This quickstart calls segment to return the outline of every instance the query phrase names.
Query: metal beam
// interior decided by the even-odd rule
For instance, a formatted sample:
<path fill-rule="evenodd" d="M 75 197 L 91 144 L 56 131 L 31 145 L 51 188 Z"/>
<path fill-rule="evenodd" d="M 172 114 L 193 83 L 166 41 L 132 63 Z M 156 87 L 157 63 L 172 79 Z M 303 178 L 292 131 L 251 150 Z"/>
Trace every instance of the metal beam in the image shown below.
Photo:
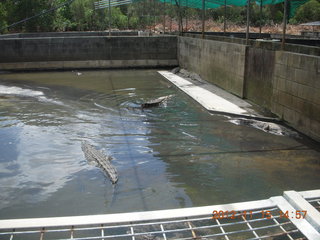
<path fill-rule="evenodd" d="M 112 0 L 114 1 L 110 1 L 110 5 L 111 7 L 116 6 L 127 4 L 133 3 L 132 2 L 132 0 L 120 0 L 122 1 Z M 95 9 L 97 9 L 108 8 L 109 6 L 109 1 L 107 2 L 96 4 L 95 2 Z"/>
<path fill-rule="evenodd" d="M 263 0 L 260 0 L 260 18 L 259 31 L 259 35 L 261 39 L 262 34 L 261 36 L 262 30 L 262 14 Z"/>
<path fill-rule="evenodd" d="M 110 4 L 111 7 L 114 7 L 124 5 L 130 4 L 132 2 L 122 2 L 124 3 L 114 4 Z M 100 9 L 109 8 L 109 5 L 105 7 L 95 8 L 96 10 Z"/>
<path fill-rule="evenodd" d="M 202 0 L 202 39 L 204 39 L 205 24 L 205 0 Z"/>
<path fill-rule="evenodd" d="M 170 9 L 170 32 L 172 32 L 172 13 Z M 170 0 L 170 4 L 173 5 L 172 2 L 172 0 Z"/>
<path fill-rule="evenodd" d="M 165 34 L 165 30 L 166 20 L 166 9 L 165 0 L 163 3 L 163 34 Z"/>
<path fill-rule="evenodd" d="M 283 31 L 282 38 L 281 49 L 284 50 L 285 50 L 285 39 L 286 31 L 287 15 L 287 0 L 284 1 L 284 6 L 283 21 Z"/>
<path fill-rule="evenodd" d="M 246 45 L 250 44 L 249 43 L 249 32 L 250 16 L 250 0 L 247 0 L 247 15 L 246 30 Z"/>
<path fill-rule="evenodd" d="M 188 11 L 187 13 L 188 9 L 188 0 L 186 0 L 186 6 L 185 10 L 186 8 L 185 12 L 186 10 L 185 15 L 186 21 L 185 32 L 189 31 L 188 30 Z"/>
<path fill-rule="evenodd" d="M 109 1 L 109 6 L 108 10 L 109 20 L 109 38 L 111 35 L 111 5 L 110 0 Z"/>
<path fill-rule="evenodd" d="M 226 32 L 226 22 L 227 8 L 227 0 L 225 0 L 224 3 L 224 35 Z"/>

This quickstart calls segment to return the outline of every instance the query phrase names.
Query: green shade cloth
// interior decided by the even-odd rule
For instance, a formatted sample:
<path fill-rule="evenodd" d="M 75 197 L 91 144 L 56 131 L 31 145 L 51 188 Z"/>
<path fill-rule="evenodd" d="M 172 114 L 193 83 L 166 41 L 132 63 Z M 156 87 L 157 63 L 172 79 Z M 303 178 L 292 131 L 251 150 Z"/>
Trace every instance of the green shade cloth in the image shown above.
<path fill-rule="evenodd" d="M 205 0 L 205 9 L 211 9 L 218 8 L 225 5 L 225 4 L 229 6 L 246 6 L 247 4 L 247 0 L 225 0 L 212 0 Z M 188 7 L 202 9 L 202 0 L 160 0 L 158 1 L 164 2 L 175 5 L 177 4 L 184 7 Z M 293 17 L 298 7 L 310 0 L 288 0 L 289 6 L 289 18 Z M 272 4 L 273 5 L 278 4 L 284 2 L 284 0 L 252 0 L 250 1 L 254 2 L 259 5 L 262 3 L 263 6 Z M 138 0 L 133 0 L 136 1 L 140 1 Z"/>
<path fill-rule="evenodd" d="M 295 13 L 299 7 L 308 1 L 309 0 L 295 0 L 293 1 L 289 1 L 290 6 L 289 11 L 289 18 L 290 18 L 294 17 Z"/>

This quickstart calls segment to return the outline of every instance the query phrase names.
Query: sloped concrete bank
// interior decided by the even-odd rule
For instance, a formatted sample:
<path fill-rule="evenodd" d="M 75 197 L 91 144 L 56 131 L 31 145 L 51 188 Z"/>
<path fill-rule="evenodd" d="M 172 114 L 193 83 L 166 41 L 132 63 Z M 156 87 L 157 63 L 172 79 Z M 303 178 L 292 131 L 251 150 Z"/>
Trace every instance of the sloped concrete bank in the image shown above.
<path fill-rule="evenodd" d="M 41 37 L 19 38 L 0 38 L 0 70 L 17 70 L 58 69 L 87 68 L 115 68 L 138 67 L 172 67 L 177 65 L 177 40 L 176 36 L 141 37 L 137 36 L 115 36 L 111 37 L 99 36 L 80 36 L 64 37 L 59 36 L 57 37 Z"/>
<path fill-rule="evenodd" d="M 319 48 L 302 47 L 304 52 L 310 51 L 311 55 L 273 49 L 265 44 L 261 47 L 253 46 L 247 46 L 242 44 L 212 40 L 186 37 L 179 37 L 178 42 L 178 58 L 180 67 L 198 73 L 203 79 L 220 87 L 242 98 L 247 99 L 260 105 L 275 114 L 280 118 L 287 122 L 294 128 L 320 142 L 320 57 L 314 53 L 319 51 Z"/>

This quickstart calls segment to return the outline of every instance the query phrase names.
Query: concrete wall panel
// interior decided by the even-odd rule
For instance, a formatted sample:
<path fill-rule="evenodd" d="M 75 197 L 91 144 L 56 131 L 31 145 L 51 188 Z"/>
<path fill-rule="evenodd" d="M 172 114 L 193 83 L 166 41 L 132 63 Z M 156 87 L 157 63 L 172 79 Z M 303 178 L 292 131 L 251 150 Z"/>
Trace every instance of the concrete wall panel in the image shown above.
<path fill-rule="evenodd" d="M 163 37 L 103 37 L 87 36 L 89 37 L 66 37 L 44 38 L 28 38 L 0 39 L 0 63 L 38 62 L 62 61 L 115 60 L 177 60 L 177 40 L 175 36 Z"/>
<path fill-rule="evenodd" d="M 319 141 L 320 139 L 320 71 L 319 67 L 320 57 L 281 51 L 277 51 L 275 54 L 275 68 L 273 80 L 272 102 L 271 109 L 274 113 L 278 115 L 288 122 L 294 127 L 304 133 Z"/>
<path fill-rule="evenodd" d="M 179 37 L 178 44 L 179 48 L 178 57 L 180 67 L 184 68 L 197 73 L 204 79 L 238 96 L 243 97 L 243 90 L 245 67 L 245 56 L 246 46 L 242 45 L 222 42 L 185 37 Z"/>
<path fill-rule="evenodd" d="M 183 37 L 179 37 L 178 50 L 179 65 L 184 68 L 197 73 L 204 79 L 223 88 L 228 91 L 237 95 L 248 99 L 264 107 L 277 115 L 295 128 L 320 142 L 320 57 L 316 55 L 309 55 L 292 52 L 282 51 L 266 47 L 252 46 L 248 47 L 234 43 L 211 40 L 204 40 L 197 38 Z"/>

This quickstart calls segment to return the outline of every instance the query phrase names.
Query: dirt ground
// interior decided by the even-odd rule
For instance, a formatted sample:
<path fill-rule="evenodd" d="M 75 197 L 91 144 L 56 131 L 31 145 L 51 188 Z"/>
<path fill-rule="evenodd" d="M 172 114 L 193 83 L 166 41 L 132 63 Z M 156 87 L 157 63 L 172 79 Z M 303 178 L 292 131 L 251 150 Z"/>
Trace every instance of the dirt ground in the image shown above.
<path fill-rule="evenodd" d="M 296 35 L 300 35 L 301 31 L 320 31 L 320 27 L 314 28 L 310 26 L 292 25 L 288 24 L 286 30 L 287 34 Z M 215 22 L 211 20 L 207 20 L 205 23 L 205 31 L 214 32 L 223 32 L 223 23 Z M 201 31 L 202 27 L 202 22 L 199 20 L 188 20 L 187 25 L 187 31 Z M 275 24 L 271 26 L 262 26 L 262 33 L 282 33 L 282 25 Z M 227 27 L 226 32 L 246 32 L 246 26 L 244 25 L 241 26 L 230 23 L 227 23 Z M 165 23 L 166 31 L 178 31 L 178 25 L 177 21 L 167 18 Z M 154 30 L 154 29 L 158 32 L 163 32 L 163 22 L 158 24 L 155 26 L 151 26 L 149 30 Z M 250 27 L 250 32 L 259 32 L 259 27 Z M 183 23 L 184 32 L 186 29 L 186 22 L 184 18 Z"/>

